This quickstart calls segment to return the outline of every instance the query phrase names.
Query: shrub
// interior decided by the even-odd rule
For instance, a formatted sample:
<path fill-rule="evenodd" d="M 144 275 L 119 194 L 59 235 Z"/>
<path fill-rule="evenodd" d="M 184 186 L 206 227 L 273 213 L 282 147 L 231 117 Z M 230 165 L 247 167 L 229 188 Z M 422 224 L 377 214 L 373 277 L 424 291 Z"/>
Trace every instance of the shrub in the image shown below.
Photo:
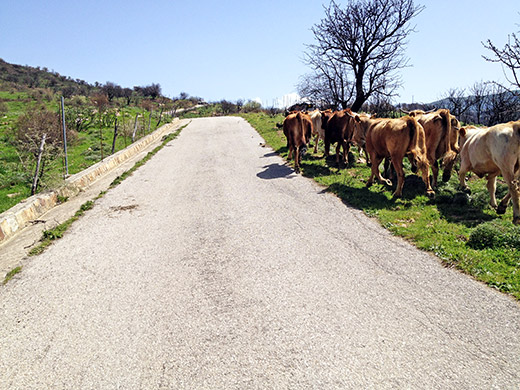
<path fill-rule="evenodd" d="M 258 112 L 261 108 L 261 104 L 259 102 L 255 101 L 249 101 L 242 107 L 242 111 L 246 113 L 254 112 Z"/>
<path fill-rule="evenodd" d="M 494 221 L 484 223 L 476 227 L 471 233 L 467 245 L 472 248 L 475 249 L 498 248 L 503 247 L 503 248 L 520 249 L 520 228 L 512 225 L 509 226 L 500 224 Z"/>
<path fill-rule="evenodd" d="M 5 115 L 8 111 L 8 107 L 6 103 L 2 101 L 0 101 L 0 116 L 1 116 Z"/>

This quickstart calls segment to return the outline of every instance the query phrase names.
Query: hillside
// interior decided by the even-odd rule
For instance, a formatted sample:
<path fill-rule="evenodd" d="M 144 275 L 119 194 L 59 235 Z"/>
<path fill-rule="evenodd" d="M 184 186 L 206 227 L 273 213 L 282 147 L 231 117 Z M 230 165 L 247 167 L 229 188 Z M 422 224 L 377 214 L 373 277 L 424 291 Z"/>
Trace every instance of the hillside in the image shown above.
<path fill-rule="evenodd" d="M 61 92 L 65 97 L 69 97 L 73 95 L 89 95 L 99 90 L 100 88 L 92 85 L 80 79 L 72 79 L 71 77 L 60 75 L 59 73 L 50 71 L 46 68 L 34 67 L 22 65 L 11 64 L 0 58 L 0 85 L 4 85 L 2 89 L 6 87 L 19 91 L 36 88 L 49 89 L 56 93 Z"/>

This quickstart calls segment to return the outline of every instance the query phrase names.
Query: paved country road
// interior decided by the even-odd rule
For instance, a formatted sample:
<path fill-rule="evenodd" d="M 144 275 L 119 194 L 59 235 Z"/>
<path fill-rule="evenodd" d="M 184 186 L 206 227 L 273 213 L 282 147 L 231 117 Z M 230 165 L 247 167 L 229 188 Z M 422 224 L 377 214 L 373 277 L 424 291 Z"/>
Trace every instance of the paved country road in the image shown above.
<path fill-rule="evenodd" d="M 21 273 L 0 290 L 0 389 L 520 389 L 520 304 L 454 270 L 443 268 L 437 259 L 397 238 L 308 179 L 295 175 L 271 149 L 260 147 L 262 140 L 246 122 L 238 118 L 195 119 L 178 137 L 119 186 L 111 190 L 45 253 L 30 260 Z"/>

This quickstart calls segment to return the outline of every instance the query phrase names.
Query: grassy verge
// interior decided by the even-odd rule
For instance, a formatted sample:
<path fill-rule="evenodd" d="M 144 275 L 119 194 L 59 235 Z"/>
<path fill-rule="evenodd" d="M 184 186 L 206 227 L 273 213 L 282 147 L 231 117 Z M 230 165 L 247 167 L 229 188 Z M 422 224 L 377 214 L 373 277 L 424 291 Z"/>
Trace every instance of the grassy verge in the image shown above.
<path fill-rule="evenodd" d="M 320 148 L 316 156 L 309 152 L 302 160 L 302 174 L 313 179 L 324 186 L 351 206 L 362 210 L 370 217 L 377 218 L 382 225 L 393 233 L 408 240 L 421 249 L 432 253 L 439 257 L 446 266 L 454 267 L 493 287 L 520 299 L 520 228 L 512 224 L 512 211 L 510 206 L 505 215 L 500 216 L 488 206 L 489 197 L 485 185 L 485 181 L 474 176 L 467 181 L 472 193 L 468 195 L 458 191 L 458 182 L 455 172 L 449 182 L 440 184 L 437 190 L 435 199 L 431 200 L 424 195 L 424 187 L 419 178 L 411 173 L 410 167 L 405 167 L 407 175 L 402 198 L 393 199 L 391 195 L 393 189 L 376 183 L 368 189 L 365 184 L 370 174 L 370 169 L 363 163 L 354 163 L 345 169 L 336 167 L 333 159 L 322 159 L 323 148 Z M 271 147 L 283 157 L 287 158 L 286 140 L 281 130 L 275 124 L 283 122 L 283 116 L 270 117 L 264 114 L 244 114 L 243 117 L 255 128 Z M 505 194 L 507 187 L 499 182 L 497 197 Z M 354 151 L 353 159 L 357 161 L 358 155 Z"/>
<path fill-rule="evenodd" d="M 55 99 L 39 103 L 27 93 L 0 91 L 0 102 L 7 110 L 0 115 L 0 213 L 6 211 L 31 195 L 31 186 L 35 168 L 35 162 L 34 158 L 17 150 L 15 133 L 18 119 L 30 108 L 43 104 L 49 109 L 55 112 L 59 111 L 59 102 Z M 111 154 L 114 134 L 114 121 L 101 121 L 98 114 L 92 114 L 94 107 L 86 104 L 83 108 L 92 118 L 92 124 L 78 132 L 75 139 L 69 139 L 67 155 L 68 165 L 68 171 L 70 175 L 77 173 L 85 169 L 107 157 Z M 135 119 L 138 114 L 136 140 L 154 131 L 159 126 L 164 124 L 167 119 L 163 114 L 161 123 L 157 125 L 159 112 L 149 113 L 143 107 L 130 106 L 110 109 L 118 112 L 118 133 L 114 147 L 114 153 L 119 151 L 131 144 L 131 135 L 136 124 Z M 51 158 L 47 159 L 45 165 L 45 172 L 40 179 L 39 192 L 56 188 L 63 184 L 64 168 L 64 155 L 62 150 Z M 150 123 L 150 131 L 147 130 Z"/>

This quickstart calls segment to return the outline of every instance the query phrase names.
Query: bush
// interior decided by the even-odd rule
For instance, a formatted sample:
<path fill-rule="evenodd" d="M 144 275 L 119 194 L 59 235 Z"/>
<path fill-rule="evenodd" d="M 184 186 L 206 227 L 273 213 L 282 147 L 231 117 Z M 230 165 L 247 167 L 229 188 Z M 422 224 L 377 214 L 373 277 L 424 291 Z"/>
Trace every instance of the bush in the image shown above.
<path fill-rule="evenodd" d="M 261 108 L 261 104 L 259 102 L 253 101 L 249 101 L 242 107 L 242 111 L 246 113 L 254 112 L 258 112 Z"/>
<path fill-rule="evenodd" d="M 0 101 L 0 116 L 6 115 L 8 111 L 8 107 L 6 103 L 2 101 Z"/>
<path fill-rule="evenodd" d="M 502 248 L 520 249 L 520 228 L 512 225 L 501 225 L 494 221 L 484 223 L 476 227 L 471 233 L 467 245 L 473 249 Z"/>

